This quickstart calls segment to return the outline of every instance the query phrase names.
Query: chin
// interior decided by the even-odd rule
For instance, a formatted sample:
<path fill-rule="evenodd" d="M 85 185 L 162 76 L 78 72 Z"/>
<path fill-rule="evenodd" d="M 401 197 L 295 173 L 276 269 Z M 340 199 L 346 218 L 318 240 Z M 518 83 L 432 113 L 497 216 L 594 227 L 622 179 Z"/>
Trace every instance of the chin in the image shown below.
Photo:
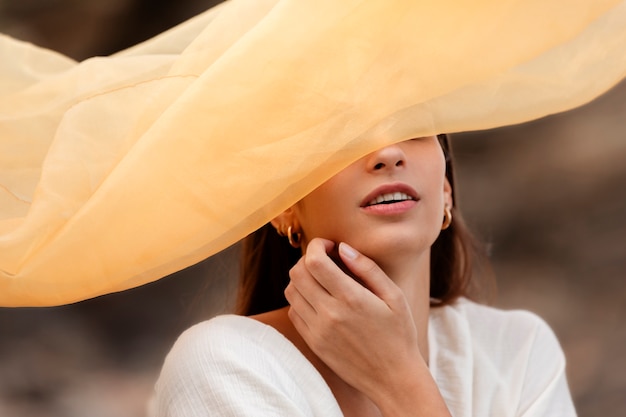
<path fill-rule="evenodd" d="M 382 264 L 405 256 L 418 257 L 425 252 L 429 252 L 432 245 L 436 238 L 423 236 L 419 237 L 414 234 L 408 234 L 395 234 L 391 236 L 372 236 L 354 243 L 350 242 L 346 242 L 363 254 L 378 263 Z"/>

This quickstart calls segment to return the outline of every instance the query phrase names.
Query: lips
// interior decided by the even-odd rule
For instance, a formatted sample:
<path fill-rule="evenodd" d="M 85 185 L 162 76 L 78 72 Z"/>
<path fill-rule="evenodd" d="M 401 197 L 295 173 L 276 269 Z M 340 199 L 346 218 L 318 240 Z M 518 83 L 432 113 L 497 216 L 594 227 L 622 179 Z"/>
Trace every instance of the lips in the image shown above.
<path fill-rule="evenodd" d="M 403 183 L 397 183 L 393 184 L 388 184 L 378 187 L 367 195 L 363 200 L 360 207 L 368 207 L 385 204 L 390 204 L 408 201 L 415 201 L 419 199 L 416 191 L 411 187 Z"/>

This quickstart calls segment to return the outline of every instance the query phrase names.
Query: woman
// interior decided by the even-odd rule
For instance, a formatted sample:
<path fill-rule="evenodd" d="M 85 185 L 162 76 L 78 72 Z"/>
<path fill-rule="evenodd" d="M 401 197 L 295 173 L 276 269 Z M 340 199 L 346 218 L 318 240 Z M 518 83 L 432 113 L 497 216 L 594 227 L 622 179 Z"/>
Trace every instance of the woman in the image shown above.
<path fill-rule="evenodd" d="M 271 221 L 271 226 L 303 255 L 299 258 L 285 246 L 281 248 L 267 226 L 246 239 L 238 312 L 252 317 L 223 316 L 195 326 L 182 335 L 167 358 L 157 386 L 155 415 L 223 415 L 382 416 L 534 416 L 575 415 L 565 378 L 563 354 L 552 332 L 540 319 L 526 312 L 502 312 L 466 300 L 472 261 L 467 234 L 453 205 L 453 180 L 446 136 L 413 139 L 381 148 L 350 165 Z"/>
<path fill-rule="evenodd" d="M 276 218 L 272 224 L 305 252 L 292 271 L 291 284 L 277 286 L 273 300 L 285 291 L 290 308 L 275 305 L 258 310 L 255 319 L 227 316 L 196 327 L 184 336 L 168 358 L 159 387 L 159 411 L 166 414 L 275 415 L 402 415 L 410 413 L 434 415 L 523 415 L 572 413 L 558 344 L 542 323 L 524 313 L 504 314 L 457 299 L 465 291 L 450 292 L 445 282 L 456 274 L 442 274 L 456 241 L 450 238 L 458 223 L 434 242 L 453 202 L 451 181 L 444 181 L 444 160 L 433 136 L 395 146 L 397 142 L 442 131 L 478 130 L 522 122 L 581 105 L 614 86 L 625 74 L 626 2 L 618 0 L 558 1 L 485 0 L 472 2 L 389 0 L 347 1 L 233 0 L 145 43 L 107 58 L 79 62 L 0 36 L 0 198 L 0 306 L 43 306 L 74 302 L 148 283 L 204 259 L 250 233 L 354 160 L 379 148 Z M 263 277 L 288 280 L 286 273 Z"/>

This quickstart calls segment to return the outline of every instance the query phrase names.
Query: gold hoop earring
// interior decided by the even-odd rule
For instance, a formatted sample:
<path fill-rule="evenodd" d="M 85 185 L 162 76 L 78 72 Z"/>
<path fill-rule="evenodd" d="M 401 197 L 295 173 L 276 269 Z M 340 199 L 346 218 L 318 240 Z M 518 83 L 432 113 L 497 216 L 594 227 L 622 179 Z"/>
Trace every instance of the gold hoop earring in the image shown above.
<path fill-rule="evenodd" d="M 452 215 L 451 210 L 449 207 L 445 207 L 444 210 L 444 216 L 443 223 L 441 227 L 441 230 L 446 230 L 451 225 L 452 221 Z"/>
<path fill-rule="evenodd" d="M 287 230 L 287 237 L 290 245 L 295 248 L 299 248 L 301 244 L 301 234 L 299 233 L 292 233 L 292 226 L 289 226 Z"/>

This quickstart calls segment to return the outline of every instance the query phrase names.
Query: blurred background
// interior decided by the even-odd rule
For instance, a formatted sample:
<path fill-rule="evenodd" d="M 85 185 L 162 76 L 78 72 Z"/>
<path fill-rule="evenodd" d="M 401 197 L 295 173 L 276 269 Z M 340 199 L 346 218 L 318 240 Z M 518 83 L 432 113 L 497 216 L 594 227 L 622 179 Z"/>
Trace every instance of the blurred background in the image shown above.
<path fill-rule="evenodd" d="M 626 415 L 626 221 L 626 82 L 584 108 L 518 126 L 454 136 L 454 143 L 458 169 L 457 201 L 472 228 L 487 244 L 498 287 L 491 304 L 504 308 L 522 308 L 538 313 L 551 325 L 560 340 L 568 360 L 568 379 L 580 416 L 616 417 Z M 137 289 L 68 306 L 37 309 L 0 309 L 0 417 L 143 416 L 163 359 L 178 335 L 192 324 L 229 309 L 237 270 L 237 245 L 201 263 L 155 283 Z M 150 37 L 217 3 L 205 0 L 0 0 L 0 31 L 64 53 L 76 59 L 112 53 Z"/>

